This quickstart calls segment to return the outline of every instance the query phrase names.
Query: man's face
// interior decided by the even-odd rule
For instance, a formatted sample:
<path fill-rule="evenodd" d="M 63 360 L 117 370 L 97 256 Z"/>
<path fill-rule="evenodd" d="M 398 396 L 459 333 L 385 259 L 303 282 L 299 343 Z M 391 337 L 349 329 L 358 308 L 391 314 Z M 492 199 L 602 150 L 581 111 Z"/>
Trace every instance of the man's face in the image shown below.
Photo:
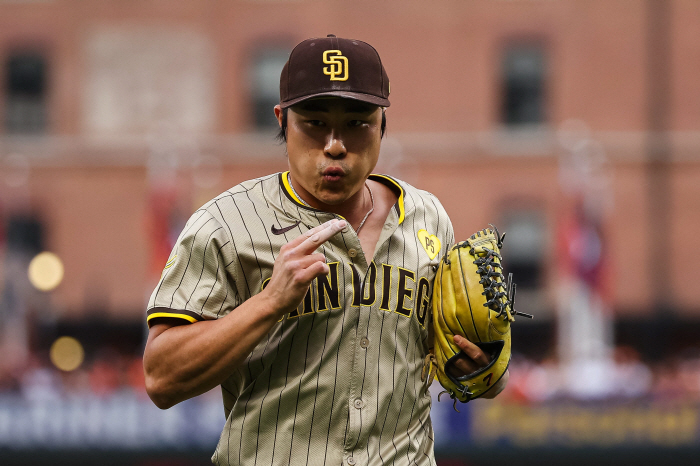
<path fill-rule="evenodd" d="M 349 99 L 337 98 L 319 98 L 303 102 L 289 108 L 287 119 L 287 151 L 292 179 L 296 189 L 309 194 L 322 203 L 328 205 L 337 205 L 343 203 L 362 188 L 365 181 L 376 165 L 380 150 L 382 111 L 380 107 Z M 281 111 L 278 106 L 275 111 L 281 123 Z"/>

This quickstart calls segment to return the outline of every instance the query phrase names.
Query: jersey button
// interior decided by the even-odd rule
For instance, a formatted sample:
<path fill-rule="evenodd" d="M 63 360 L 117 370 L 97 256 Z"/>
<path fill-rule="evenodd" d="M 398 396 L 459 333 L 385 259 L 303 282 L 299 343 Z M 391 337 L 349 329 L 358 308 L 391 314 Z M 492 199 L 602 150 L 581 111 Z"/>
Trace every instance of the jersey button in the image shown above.
<path fill-rule="evenodd" d="M 360 346 L 364 349 L 366 349 L 369 345 L 369 339 L 365 337 L 363 338 L 362 338 L 360 342 Z"/>
<path fill-rule="evenodd" d="M 357 250 L 353 248 L 352 248 L 348 250 L 348 255 L 352 258 L 353 258 L 357 256 Z"/>
<path fill-rule="evenodd" d="M 347 464 L 351 466 L 352 466 L 356 464 L 356 459 L 355 461 L 354 457 L 348 457 L 347 460 Z"/>
<path fill-rule="evenodd" d="M 364 407 L 364 403 L 362 399 L 359 398 L 354 401 L 354 406 L 356 409 L 360 409 Z"/>

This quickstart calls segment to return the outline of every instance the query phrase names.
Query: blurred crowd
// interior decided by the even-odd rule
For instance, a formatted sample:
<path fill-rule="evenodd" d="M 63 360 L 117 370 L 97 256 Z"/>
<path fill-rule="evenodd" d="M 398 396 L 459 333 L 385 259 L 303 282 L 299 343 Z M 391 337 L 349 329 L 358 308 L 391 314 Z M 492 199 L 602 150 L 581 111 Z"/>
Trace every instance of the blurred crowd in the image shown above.
<path fill-rule="evenodd" d="M 614 356 L 610 361 L 601 361 L 563 366 L 553 358 L 535 361 L 520 355 L 514 355 L 510 368 L 511 377 L 507 388 L 500 398 L 504 401 L 533 404 L 566 399 L 593 400 L 597 399 L 622 400 L 677 400 L 700 401 L 700 351 L 654 362 L 646 362 L 641 359 L 638 352 L 630 347 L 620 346 L 615 349 Z M 130 394 L 146 400 L 141 354 L 126 355 L 109 349 L 101 349 L 76 370 L 69 372 L 60 371 L 52 365 L 46 356 L 32 354 L 28 364 L 12 369 L 0 365 L 0 395 L 15 395 L 30 401 L 58 399 L 81 395 L 106 398 L 116 394 Z"/>
<path fill-rule="evenodd" d="M 522 356 L 514 355 L 510 368 L 511 376 L 508 386 L 502 397 L 515 402 L 530 403 L 538 403 L 562 399 L 596 400 L 596 399 L 625 400 L 641 399 L 658 401 L 677 400 L 700 401 L 700 351 L 692 351 L 653 362 L 643 361 L 636 349 L 626 346 L 617 346 L 610 360 L 590 361 L 563 365 L 553 358 L 536 361 L 530 360 Z"/>
<path fill-rule="evenodd" d="M 0 364 L 0 395 L 17 395 L 29 401 L 40 401 L 67 398 L 75 396 L 93 396 L 106 398 L 118 394 L 131 394 L 140 398 L 147 398 L 141 355 L 126 355 L 110 349 L 101 349 L 77 369 L 69 372 L 62 371 L 53 366 L 46 355 L 32 354 L 28 359 L 28 363 L 18 367 L 7 367 Z"/>

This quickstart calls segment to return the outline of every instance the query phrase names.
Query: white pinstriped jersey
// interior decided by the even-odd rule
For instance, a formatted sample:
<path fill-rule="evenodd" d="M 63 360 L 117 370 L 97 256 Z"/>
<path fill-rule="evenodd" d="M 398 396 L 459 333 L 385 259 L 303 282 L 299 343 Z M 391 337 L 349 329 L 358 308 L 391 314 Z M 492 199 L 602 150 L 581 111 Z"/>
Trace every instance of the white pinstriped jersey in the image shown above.
<path fill-rule="evenodd" d="M 281 318 L 240 367 L 222 385 L 226 422 L 212 461 L 219 465 L 365 465 L 398 464 L 434 465 L 432 424 L 429 416 L 431 400 L 425 383 L 421 381 L 421 369 L 429 348 L 430 302 L 436 266 L 454 240 L 450 220 L 435 196 L 382 174 L 369 177 L 390 187 L 400 196 L 387 218 L 372 259 L 365 258 L 358 237 L 350 227 L 321 246 L 331 272 L 315 280 L 297 310 Z M 245 182 L 230 189 L 196 211 L 182 232 L 147 307 L 149 324 L 161 317 L 178 317 L 193 323 L 223 317 L 266 285 L 281 247 L 305 231 L 338 216 L 304 206 L 289 187 L 287 172 Z"/>

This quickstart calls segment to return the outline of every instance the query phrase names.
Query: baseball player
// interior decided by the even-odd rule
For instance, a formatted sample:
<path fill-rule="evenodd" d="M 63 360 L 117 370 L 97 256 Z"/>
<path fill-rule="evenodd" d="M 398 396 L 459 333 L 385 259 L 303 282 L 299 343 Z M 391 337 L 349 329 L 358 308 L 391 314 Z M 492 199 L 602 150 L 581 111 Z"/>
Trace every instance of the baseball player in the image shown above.
<path fill-rule="evenodd" d="M 431 400 L 422 371 L 430 346 L 432 284 L 439 261 L 454 240 L 452 224 L 436 197 L 388 175 L 371 174 L 378 159 L 389 103 L 389 81 L 377 51 L 366 42 L 329 37 L 305 40 L 294 48 L 281 74 L 279 105 L 274 108 L 288 152 L 289 171 L 247 181 L 226 191 L 194 212 L 181 233 L 148 304 L 149 336 L 144 356 L 147 390 L 156 405 L 165 408 L 221 385 L 227 421 L 211 462 L 220 465 L 348 465 L 403 464 L 434 465 L 433 432 L 429 416 Z M 488 358 L 474 345 L 461 338 L 456 342 L 469 356 L 457 366 L 465 373 L 488 363 Z"/>

